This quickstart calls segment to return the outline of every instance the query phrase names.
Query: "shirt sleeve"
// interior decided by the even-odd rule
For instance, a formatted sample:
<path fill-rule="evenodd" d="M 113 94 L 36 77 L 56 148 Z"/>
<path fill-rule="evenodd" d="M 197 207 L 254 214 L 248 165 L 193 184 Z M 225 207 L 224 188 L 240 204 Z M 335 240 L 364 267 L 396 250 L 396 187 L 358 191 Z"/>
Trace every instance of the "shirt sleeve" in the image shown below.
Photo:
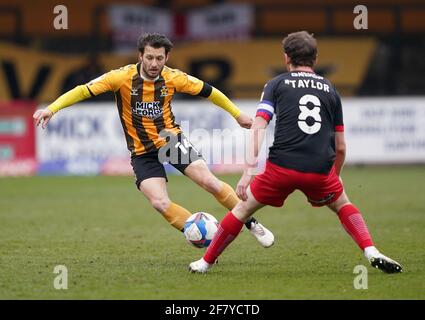
<path fill-rule="evenodd" d="M 262 117 L 263 118 L 268 122 L 272 119 L 275 111 L 275 110 L 274 87 L 273 82 L 269 81 L 264 87 L 256 113 L 256 116 Z"/>
<path fill-rule="evenodd" d="M 335 97 L 336 101 L 335 110 L 335 131 L 338 132 L 343 132 L 344 130 L 343 113 L 342 109 L 342 105 L 340 97 L 338 93 L 335 89 Z"/>
<path fill-rule="evenodd" d="M 118 90 L 124 80 L 123 73 L 123 69 L 116 69 L 104 74 L 97 78 L 92 80 L 88 83 L 86 85 L 91 95 L 96 96 L 102 93 L 110 91 L 114 92 Z"/>
<path fill-rule="evenodd" d="M 174 80 L 174 85 L 177 92 L 190 94 L 191 95 L 197 95 L 200 93 L 204 86 L 204 82 L 201 80 L 197 78 L 180 71 L 177 71 Z"/>

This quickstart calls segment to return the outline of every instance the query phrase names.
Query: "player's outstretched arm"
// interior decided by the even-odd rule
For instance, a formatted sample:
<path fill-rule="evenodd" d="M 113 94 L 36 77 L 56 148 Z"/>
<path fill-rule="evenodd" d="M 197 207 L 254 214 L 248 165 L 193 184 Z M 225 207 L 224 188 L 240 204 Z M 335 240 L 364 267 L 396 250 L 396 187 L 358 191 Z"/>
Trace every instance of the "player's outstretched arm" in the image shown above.
<path fill-rule="evenodd" d="M 241 127 L 250 129 L 253 122 L 252 118 L 247 115 L 240 110 L 236 105 L 232 103 L 230 99 L 219 90 L 213 87 L 211 93 L 207 98 L 216 105 L 220 107 L 225 110 L 233 116 Z"/>
<path fill-rule="evenodd" d="M 36 127 L 42 124 L 42 128 L 44 129 L 48 123 L 55 113 L 64 108 L 74 104 L 87 98 L 92 97 L 88 89 L 85 85 L 80 85 L 62 95 L 51 104 L 47 107 L 45 109 L 41 109 L 36 111 L 33 116 Z"/>

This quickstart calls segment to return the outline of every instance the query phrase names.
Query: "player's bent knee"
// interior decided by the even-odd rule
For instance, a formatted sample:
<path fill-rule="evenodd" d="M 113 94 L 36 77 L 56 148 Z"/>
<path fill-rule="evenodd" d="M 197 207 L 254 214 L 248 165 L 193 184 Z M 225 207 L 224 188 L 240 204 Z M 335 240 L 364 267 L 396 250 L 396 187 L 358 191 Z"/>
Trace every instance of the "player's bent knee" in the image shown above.
<path fill-rule="evenodd" d="M 350 202 L 345 192 L 343 192 L 337 200 L 327 206 L 336 213 L 338 213 L 340 209 L 344 206 L 348 204 L 350 204 Z"/>
<path fill-rule="evenodd" d="M 164 213 L 167 209 L 169 206 L 171 202 L 168 198 L 164 197 L 165 198 L 156 198 L 150 199 L 150 202 L 153 208 L 154 208 L 161 213 Z"/>

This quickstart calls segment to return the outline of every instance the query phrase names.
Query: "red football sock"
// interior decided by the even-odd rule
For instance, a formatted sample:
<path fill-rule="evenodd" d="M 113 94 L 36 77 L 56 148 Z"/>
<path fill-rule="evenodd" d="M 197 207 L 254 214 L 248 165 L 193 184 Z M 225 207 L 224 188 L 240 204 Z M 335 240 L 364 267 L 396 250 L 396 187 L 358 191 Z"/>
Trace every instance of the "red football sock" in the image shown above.
<path fill-rule="evenodd" d="M 339 209 L 338 216 L 344 228 L 347 232 L 354 240 L 363 251 L 366 247 L 373 246 L 373 243 L 367 227 L 365 222 L 360 212 L 353 204 L 348 204 Z"/>
<path fill-rule="evenodd" d="M 218 229 L 203 258 L 208 263 L 213 264 L 217 258 L 222 252 L 236 237 L 239 233 L 244 223 L 239 220 L 235 217 L 230 210 L 225 216 L 219 225 Z"/>

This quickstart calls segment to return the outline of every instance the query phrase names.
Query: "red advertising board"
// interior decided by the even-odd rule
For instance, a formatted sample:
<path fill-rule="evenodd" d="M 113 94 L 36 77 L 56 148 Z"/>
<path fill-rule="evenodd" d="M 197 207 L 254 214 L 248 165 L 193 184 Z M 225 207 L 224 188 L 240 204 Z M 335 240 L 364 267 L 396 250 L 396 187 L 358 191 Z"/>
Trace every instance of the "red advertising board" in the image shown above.
<path fill-rule="evenodd" d="M 32 116 L 36 106 L 34 102 L 18 101 L 12 102 L 0 103 L 0 176 L 21 175 L 29 175 L 34 174 L 37 168 L 35 141 L 35 131 Z"/>

